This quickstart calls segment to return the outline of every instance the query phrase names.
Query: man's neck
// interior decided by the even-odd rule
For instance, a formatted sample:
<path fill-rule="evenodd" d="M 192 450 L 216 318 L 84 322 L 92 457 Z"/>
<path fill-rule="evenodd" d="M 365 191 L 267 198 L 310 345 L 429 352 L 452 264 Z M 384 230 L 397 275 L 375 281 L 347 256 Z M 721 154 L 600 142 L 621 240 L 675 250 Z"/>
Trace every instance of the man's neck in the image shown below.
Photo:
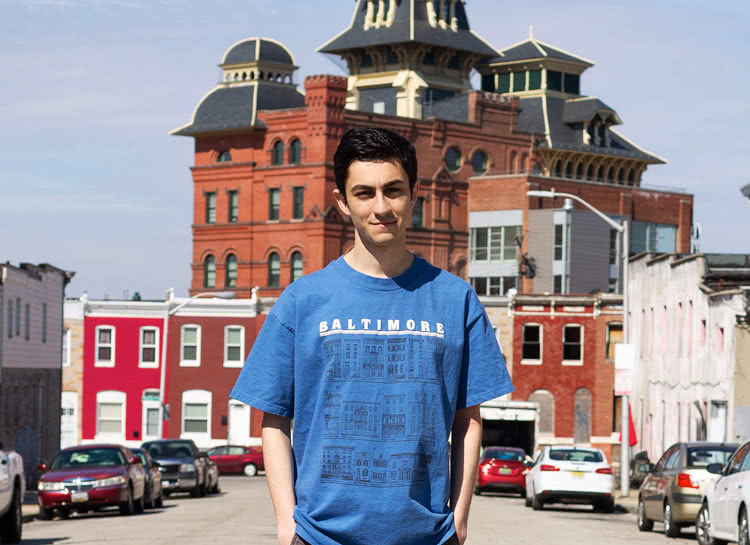
<path fill-rule="evenodd" d="M 381 278 L 394 278 L 406 272 L 411 266 L 414 260 L 413 254 L 406 248 L 405 244 L 392 244 L 387 247 L 368 246 L 355 233 L 355 243 L 353 249 L 344 256 L 346 263 L 355 270 L 369 276 Z"/>

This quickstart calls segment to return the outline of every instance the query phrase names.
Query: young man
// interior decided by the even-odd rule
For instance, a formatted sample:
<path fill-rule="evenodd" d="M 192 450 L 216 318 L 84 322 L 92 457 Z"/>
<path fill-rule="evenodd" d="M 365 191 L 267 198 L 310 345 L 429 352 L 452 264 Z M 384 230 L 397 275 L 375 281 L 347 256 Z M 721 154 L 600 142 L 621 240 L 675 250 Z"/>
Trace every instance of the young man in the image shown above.
<path fill-rule="evenodd" d="M 464 544 L 481 440 L 480 403 L 513 391 L 505 363 L 483 307 L 468 283 L 412 255 L 406 247 L 406 232 L 416 198 L 417 159 L 413 145 L 399 135 L 383 129 L 353 129 L 343 136 L 334 158 L 335 198 L 341 212 L 351 219 L 355 233 L 354 248 L 322 270 L 300 278 L 284 291 L 265 321 L 231 396 L 264 412 L 262 431 L 267 478 L 276 515 L 279 544 L 344 545 L 423 545 Z M 294 446 L 290 438 L 291 418 L 294 422 Z"/>

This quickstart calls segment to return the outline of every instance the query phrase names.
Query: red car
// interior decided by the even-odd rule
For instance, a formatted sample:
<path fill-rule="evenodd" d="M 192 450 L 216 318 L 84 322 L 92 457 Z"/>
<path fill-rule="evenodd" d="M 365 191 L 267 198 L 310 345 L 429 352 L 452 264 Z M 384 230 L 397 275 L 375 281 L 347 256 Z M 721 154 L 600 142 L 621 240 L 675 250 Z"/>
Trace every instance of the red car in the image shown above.
<path fill-rule="evenodd" d="M 39 465 L 39 470 L 44 472 L 38 484 L 39 518 L 43 520 L 50 520 L 56 510 L 63 517 L 69 516 L 72 511 L 85 512 L 111 506 L 118 506 L 121 514 L 126 515 L 143 511 L 146 478 L 144 469 L 139 458 L 124 446 L 112 444 L 97 444 L 73 447 L 62 450 L 48 467 L 43 463 Z"/>
<path fill-rule="evenodd" d="M 248 476 L 255 476 L 259 470 L 264 470 L 264 461 L 262 452 L 251 447 L 228 445 L 227 446 L 217 447 L 208 451 L 209 458 L 216 463 L 220 474 L 231 473 L 243 473 Z"/>
<path fill-rule="evenodd" d="M 481 492 L 490 490 L 502 492 L 516 492 L 525 498 L 525 476 L 528 471 L 524 466 L 526 455 L 524 449 L 509 447 L 487 447 L 484 452 L 480 461 L 478 470 L 477 481 L 473 492 L 478 496 Z"/>

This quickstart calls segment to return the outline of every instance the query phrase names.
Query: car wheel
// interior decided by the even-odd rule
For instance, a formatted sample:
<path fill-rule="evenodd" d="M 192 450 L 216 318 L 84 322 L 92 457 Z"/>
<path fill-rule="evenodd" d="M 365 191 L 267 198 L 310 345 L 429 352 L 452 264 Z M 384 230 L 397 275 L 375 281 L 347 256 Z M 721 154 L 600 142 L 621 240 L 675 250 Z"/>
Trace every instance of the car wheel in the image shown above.
<path fill-rule="evenodd" d="M 594 512 L 610 514 L 614 512 L 614 500 L 610 498 L 600 501 L 595 502 L 593 505 Z"/>
<path fill-rule="evenodd" d="M 710 534 L 710 515 L 707 504 L 703 503 L 697 515 L 695 524 L 696 530 L 696 539 L 699 545 L 726 545 L 727 541 L 712 538 Z"/>
<path fill-rule="evenodd" d="M 664 507 L 664 532 L 667 537 L 674 538 L 679 537 L 681 531 L 679 525 L 674 522 L 673 517 L 673 512 L 671 504 L 667 502 Z"/>
<path fill-rule="evenodd" d="M 143 496 L 137 500 L 134 500 L 134 512 L 137 513 L 143 513 L 145 509 L 145 496 Z"/>
<path fill-rule="evenodd" d="M 59 512 L 61 518 L 64 519 L 69 519 L 71 515 L 71 511 L 68 509 L 61 509 Z"/>
<path fill-rule="evenodd" d="M 0 538 L 3 543 L 17 544 L 21 541 L 23 522 L 23 518 L 20 491 L 18 488 L 14 488 L 13 494 L 8 512 L 0 519 Z"/>
<path fill-rule="evenodd" d="M 143 500 L 145 508 L 150 509 L 154 507 L 154 500 L 152 494 L 151 487 L 147 484 L 144 490 L 144 498 Z"/>
<path fill-rule="evenodd" d="M 532 507 L 532 498 L 528 495 L 528 491 L 527 494 L 525 497 L 525 507 Z"/>
<path fill-rule="evenodd" d="M 252 463 L 247 463 L 243 468 L 243 472 L 246 476 L 251 477 L 256 476 L 258 471 L 256 465 Z"/>
<path fill-rule="evenodd" d="M 216 494 L 220 494 L 221 490 L 220 489 L 218 478 L 213 488 L 213 493 Z"/>
<path fill-rule="evenodd" d="M 47 521 L 52 519 L 53 517 L 53 509 L 44 507 L 40 505 L 39 509 L 38 519 L 43 520 Z"/>
<path fill-rule="evenodd" d="M 481 495 L 481 489 L 477 486 L 475 486 L 473 490 L 474 495 L 479 496 Z"/>
<path fill-rule="evenodd" d="M 204 480 L 204 482 L 199 488 L 199 493 L 200 497 L 205 497 L 207 494 L 208 488 L 206 483 Z"/>
<path fill-rule="evenodd" d="M 525 498 L 526 496 L 526 491 L 524 487 L 523 489 L 521 489 L 519 493 L 521 498 Z"/>
<path fill-rule="evenodd" d="M 740 514 L 739 527 L 739 534 L 738 545 L 750 545 L 750 530 L 748 520 L 748 514 L 746 508 L 743 508 Z"/>
<path fill-rule="evenodd" d="M 168 498 L 171 494 L 171 492 L 169 491 L 164 491 L 163 493 L 163 497 Z"/>
<path fill-rule="evenodd" d="M 157 508 L 162 508 L 163 506 L 163 496 L 161 493 L 154 501 L 154 506 Z"/>
<path fill-rule="evenodd" d="M 646 513 L 645 504 L 642 499 L 639 498 L 637 514 L 637 521 L 638 529 L 643 532 L 650 531 L 653 529 L 653 521 L 648 519 Z"/>
<path fill-rule="evenodd" d="M 543 508 L 543 503 L 539 497 L 538 495 L 534 494 L 532 498 L 532 506 L 533 510 L 542 510 Z"/>
<path fill-rule="evenodd" d="M 134 504 L 132 488 L 130 485 L 128 488 L 128 493 L 126 501 L 120 503 L 119 510 L 121 515 L 126 516 L 131 515 L 134 511 Z"/>

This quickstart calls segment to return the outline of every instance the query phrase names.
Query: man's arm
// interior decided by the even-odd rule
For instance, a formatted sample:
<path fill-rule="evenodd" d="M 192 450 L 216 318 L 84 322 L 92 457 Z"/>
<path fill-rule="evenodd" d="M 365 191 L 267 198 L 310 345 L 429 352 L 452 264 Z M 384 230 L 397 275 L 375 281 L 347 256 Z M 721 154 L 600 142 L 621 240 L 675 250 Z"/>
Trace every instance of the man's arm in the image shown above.
<path fill-rule="evenodd" d="M 456 411 L 452 430 L 451 453 L 451 494 L 450 505 L 454 515 L 454 521 L 459 542 L 463 545 L 467 536 L 469 511 L 477 473 L 482 433 L 482 425 L 479 406 L 478 405 Z"/>
<path fill-rule="evenodd" d="M 296 503 L 293 481 L 294 462 L 290 436 L 291 428 L 291 418 L 264 413 L 262 424 L 262 430 L 263 450 L 266 476 L 276 517 L 278 541 L 280 545 L 290 545 L 296 532 L 296 523 L 293 518 L 293 514 Z"/>

